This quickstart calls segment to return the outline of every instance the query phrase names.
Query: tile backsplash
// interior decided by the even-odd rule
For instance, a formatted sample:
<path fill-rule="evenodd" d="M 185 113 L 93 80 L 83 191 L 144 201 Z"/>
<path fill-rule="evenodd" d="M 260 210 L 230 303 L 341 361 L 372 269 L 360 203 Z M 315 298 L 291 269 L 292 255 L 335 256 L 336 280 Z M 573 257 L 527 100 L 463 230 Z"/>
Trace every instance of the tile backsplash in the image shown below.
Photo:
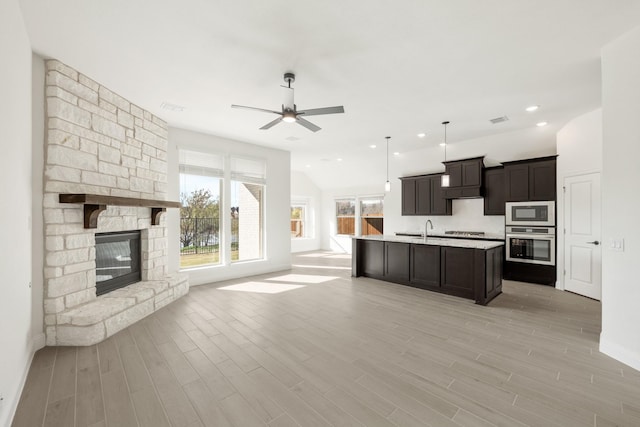
<path fill-rule="evenodd" d="M 399 228 L 391 230 L 385 230 L 386 234 L 391 234 L 402 231 L 407 232 L 423 232 L 426 220 L 430 219 L 433 224 L 434 228 L 433 232 L 437 234 L 452 230 L 461 231 L 480 231 L 494 235 L 504 235 L 505 227 L 504 222 L 506 217 L 502 216 L 484 216 L 484 198 L 478 198 L 476 199 L 457 199 L 452 201 L 452 216 L 403 216 L 399 223 Z"/>

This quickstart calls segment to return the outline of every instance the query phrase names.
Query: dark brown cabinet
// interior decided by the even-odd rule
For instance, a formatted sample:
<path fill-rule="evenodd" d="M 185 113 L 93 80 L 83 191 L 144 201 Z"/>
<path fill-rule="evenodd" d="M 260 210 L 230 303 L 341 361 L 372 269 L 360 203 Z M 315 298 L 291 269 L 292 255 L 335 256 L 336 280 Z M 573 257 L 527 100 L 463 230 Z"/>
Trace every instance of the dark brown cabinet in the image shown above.
<path fill-rule="evenodd" d="M 536 201 L 556 200 L 556 161 L 554 158 L 553 160 L 534 162 L 529 165 L 529 200 Z"/>
<path fill-rule="evenodd" d="M 443 189 L 444 197 L 448 199 L 466 197 L 481 197 L 482 179 L 482 171 L 484 167 L 483 161 L 483 157 L 474 158 L 447 162 L 445 163 L 445 173 L 450 175 L 450 186 Z"/>
<path fill-rule="evenodd" d="M 556 161 L 555 156 L 543 158 L 504 163 L 505 183 L 505 201 L 535 201 L 556 200 Z"/>
<path fill-rule="evenodd" d="M 410 257 L 411 261 L 410 266 L 410 284 L 415 287 L 426 289 L 436 290 L 440 288 L 440 247 L 436 246 L 417 244 L 412 244 Z"/>
<path fill-rule="evenodd" d="M 487 249 L 479 249 L 364 239 L 353 239 L 352 270 L 352 277 L 364 276 L 475 300 L 477 304 L 485 305 L 502 292 L 502 270 L 503 246 Z"/>
<path fill-rule="evenodd" d="M 410 252 L 410 245 L 405 243 L 393 242 L 385 242 L 385 253 L 384 274 L 385 278 L 398 281 L 409 281 Z"/>
<path fill-rule="evenodd" d="M 472 249 L 453 247 L 441 247 L 441 286 L 443 290 L 452 295 L 468 298 L 473 298 L 474 270 L 474 250 Z"/>
<path fill-rule="evenodd" d="M 430 199 L 431 203 L 430 208 L 430 215 L 436 215 L 443 216 L 452 215 L 452 201 L 445 198 L 444 190 L 441 186 L 441 174 L 430 176 L 431 184 L 431 192 Z"/>
<path fill-rule="evenodd" d="M 428 177 L 424 177 L 416 180 L 416 215 L 429 215 L 431 212 L 432 186 L 432 180 Z"/>
<path fill-rule="evenodd" d="M 441 183 L 441 174 L 434 174 L 421 176 L 401 178 L 402 184 L 402 215 L 409 215 L 440 216 L 452 214 L 451 200 L 445 199 Z"/>
<path fill-rule="evenodd" d="M 496 167 L 494 168 L 488 168 L 484 170 L 484 215 L 505 215 L 505 172 L 503 167 Z"/>
<path fill-rule="evenodd" d="M 364 275 L 375 277 L 379 277 L 383 275 L 384 271 L 384 265 L 385 251 L 384 242 L 380 241 L 359 240 L 358 242 L 361 246 L 361 252 L 364 256 L 360 260 L 361 264 L 361 268 Z"/>
<path fill-rule="evenodd" d="M 401 213 L 403 216 L 416 214 L 416 178 L 405 178 L 401 180 L 402 196 L 402 209 Z"/>

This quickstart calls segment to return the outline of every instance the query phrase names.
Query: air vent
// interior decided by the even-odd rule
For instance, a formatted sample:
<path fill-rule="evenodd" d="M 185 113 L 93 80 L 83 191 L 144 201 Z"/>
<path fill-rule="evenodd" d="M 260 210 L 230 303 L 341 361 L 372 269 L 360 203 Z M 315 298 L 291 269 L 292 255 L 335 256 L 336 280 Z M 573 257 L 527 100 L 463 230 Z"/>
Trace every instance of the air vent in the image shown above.
<path fill-rule="evenodd" d="M 294 136 L 290 136 L 290 137 L 285 138 L 285 140 L 293 142 L 300 140 L 302 138 L 299 138 Z"/>
<path fill-rule="evenodd" d="M 161 104 L 161 108 L 165 109 L 166 110 L 177 112 L 182 112 L 186 109 L 184 108 L 186 107 L 178 105 L 164 102 Z"/>
<path fill-rule="evenodd" d="M 502 117 L 493 118 L 495 119 L 490 119 L 490 121 L 492 124 L 496 124 L 508 121 L 510 119 L 506 116 L 500 116 Z"/>

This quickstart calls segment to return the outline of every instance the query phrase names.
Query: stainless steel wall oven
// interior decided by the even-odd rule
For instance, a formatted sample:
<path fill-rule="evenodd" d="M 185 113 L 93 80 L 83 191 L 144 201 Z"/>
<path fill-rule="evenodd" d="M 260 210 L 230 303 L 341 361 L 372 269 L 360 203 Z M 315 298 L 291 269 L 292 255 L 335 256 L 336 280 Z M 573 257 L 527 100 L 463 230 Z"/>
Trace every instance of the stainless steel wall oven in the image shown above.
<path fill-rule="evenodd" d="M 555 265 L 556 260 L 555 227 L 513 226 L 506 226 L 506 257 L 507 261 L 546 265 Z"/>

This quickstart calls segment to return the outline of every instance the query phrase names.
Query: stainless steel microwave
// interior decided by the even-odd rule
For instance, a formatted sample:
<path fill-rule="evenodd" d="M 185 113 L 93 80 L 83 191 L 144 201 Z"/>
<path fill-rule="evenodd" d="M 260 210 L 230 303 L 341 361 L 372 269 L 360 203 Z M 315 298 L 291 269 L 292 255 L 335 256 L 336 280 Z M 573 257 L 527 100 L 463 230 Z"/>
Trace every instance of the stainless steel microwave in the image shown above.
<path fill-rule="evenodd" d="M 507 202 L 505 206 L 505 222 L 507 226 L 514 225 L 544 226 L 549 227 L 555 226 L 555 201 L 531 201 L 527 202 Z"/>

